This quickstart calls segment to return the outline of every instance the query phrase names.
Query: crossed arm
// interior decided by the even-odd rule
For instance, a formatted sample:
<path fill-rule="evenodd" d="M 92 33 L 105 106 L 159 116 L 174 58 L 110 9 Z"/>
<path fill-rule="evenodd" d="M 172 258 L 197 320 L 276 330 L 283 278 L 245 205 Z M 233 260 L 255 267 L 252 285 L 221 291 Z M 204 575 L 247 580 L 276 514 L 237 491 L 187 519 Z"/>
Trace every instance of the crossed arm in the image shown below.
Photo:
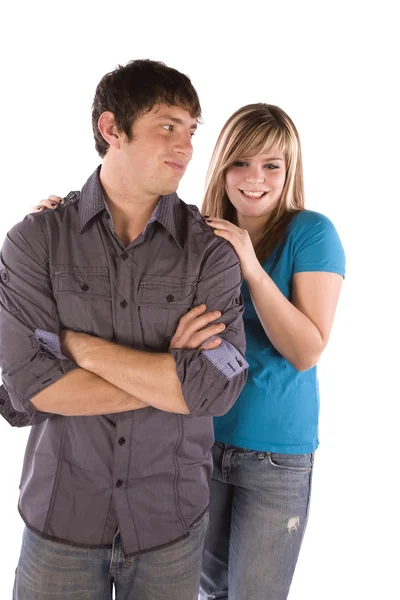
<path fill-rule="evenodd" d="M 219 315 L 226 325 L 221 345 L 233 366 L 231 372 L 223 361 L 223 369 L 209 354 L 218 350 L 218 340 L 209 342 L 204 347 L 205 340 L 222 331 L 223 325 L 215 323 L 209 328 L 205 326 L 218 318 L 214 313 L 203 314 L 206 306 L 196 308 L 183 317 L 171 342 L 170 353 L 148 353 L 121 346 L 88 335 L 69 332 L 63 333 L 64 351 L 70 359 L 56 358 L 41 343 L 34 331 L 62 333 L 48 274 L 48 247 L 42 231 L 41 216 L 28 217 L 9 232 L 1 253 L 0 310 L 0 359 L 3 380 L 15 409 L 31 416 L 30 424 L 39 423 L 53 414 L 72 415 L 95 415 L 127 411 L 152 406 L 163 410 L 196 416 L 222 414 L 228 410 L 237 397 L 246 379 L 245 366 L 241 366 L 245 347 L 241 308 L 235 301 L 239 293 L 241 278 L 238 260 L 233 250 L 223 251 L 220 244 L 214 246 L 205 260 L 195 302 L 206 304 L 210 311 L 222 310 Z"/>
<path fill-rule="evenodd" d="M 80 367 L 68 373 L 56 382 L 43 390 L 31 400 L 36 410 L 47 413 L 55 413 L 70 416 L 87 416 L 123 412 L 152 406 L 161 410 L 183 414 L 189 414 L 189 410 L 183 396 L 180 382 L 177 375 L 175 361 L 169 353 L 149 353 L 132 349 L 83 333 L 63 330 L 60 335 L 63 353 Z M 217 348 L 222 340 L 217 337 L 207 342 L 208 338 L 222 332 L 226 328 L 223 323 L 211 324 L 222 315 L 219 311 L 205 313 L 206 308 L 204 304 L 193 309 L 182 318 L 170 345 L 170 349 L 181 348 L 206 350 Z"/>

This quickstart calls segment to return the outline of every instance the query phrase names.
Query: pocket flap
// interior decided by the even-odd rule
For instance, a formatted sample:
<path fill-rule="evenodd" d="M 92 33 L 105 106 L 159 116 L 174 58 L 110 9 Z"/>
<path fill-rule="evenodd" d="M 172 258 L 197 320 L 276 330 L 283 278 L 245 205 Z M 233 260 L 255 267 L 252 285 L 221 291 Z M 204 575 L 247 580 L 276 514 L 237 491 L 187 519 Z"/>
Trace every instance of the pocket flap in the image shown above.
<path fill-rule="evenodd" d="M 110 297 L 111 295 L 111 288 L 109 275 L 107 269 L 103 272 L 95 272 L 91 269 L 79 269 L 71 271 L 62 271 L 56 270 L 55 275 L 55 292 L 57 293 L 67 292 L 85 295 L 105 296 Z"/>
<path fill-rule="evenodd" d="M 191 283 L 186 280 L 178 281 L 173 281 L 160 278 L 152 280 L 144 280 L 140 282 L 139 293 L 139 300 L 140 304 L 155 304 L 169 306 L 173 307 L 178 305 L 181 306 L 191 306 L 194 296 L 196 288 L 195 282 Z"/>

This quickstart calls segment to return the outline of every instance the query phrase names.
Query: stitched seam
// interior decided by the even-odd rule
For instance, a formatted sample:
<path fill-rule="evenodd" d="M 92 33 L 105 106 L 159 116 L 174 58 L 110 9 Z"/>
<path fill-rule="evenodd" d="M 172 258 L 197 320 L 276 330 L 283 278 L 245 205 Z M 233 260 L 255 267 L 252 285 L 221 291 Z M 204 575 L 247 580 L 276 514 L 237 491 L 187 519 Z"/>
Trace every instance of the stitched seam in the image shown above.
<path fill-rule="evenodd" d="M 101 542 L 103 542 L 105 534 L 106 527 L 108 519 L 110 512 L 112 500 L 112 493 L 111 491 L 108 507 L 108 509 L 106 513 L 104 523 L 103 530 L 101 538 Z"/>
<path fill-rule="evenodd" d="M 137 541 L 138 548 L 140 548 L 140 542 L 136 525 L 132 512 L 127 493 L 127 488 L 125 488 L 125 492 L 126 500 L 131 518 L 135 534 Z M 128 464 L 127 472 L 130 473 L 131 455 L 131 448 L 130 448 Z M 133 416 L 131 419 L 131 428 L 130 437 L 132 440 L 133 430 Z"/>
<path fill-rule="evenodd" d="M 174 488 L 175 498 L 175 502 L 177 513 L 182 525 L 184 532 L 186 531 L 186 526 L 182 514 L 179 501 L 179 490 L 178 490 L 180 474 L 179 466 L 179 462 L 177 458 L 177 453 L 179 449 L 182 442 L 183 436 L 182 416 L 178 414 L 179 434 L 178 438 L 177 443 L 174 449 L 174 455 L 173 453 L 175 467 Z"/>
<path fill-rule="evenodd" d="M 61 471 L 62 457 L 64 450 L 65 441 L 66 437 L 67 425 L 68 422 L 66 417 L 64 417 L 64 424 L 61 442 L 60 445 L 58 461 L 56 474 L 51 496 L 49 508 L 47 514 L 46 520 L 44 526 L 44 532 L 46 532 L 48 528 L 51 515 L 54 507 L 56 495 L 56 491 L 58 488 L 58 484 L 60 479 Z"/>
<path fill-rule="evenodd" d="M 40 265 L 43 267 L 47 267 L 47 268 L 49 272 L 49 262 L 50 250 L 49 252 L 50 244 L 50 236 L 48 231 L 43 220 L 43 216 L 41 213 L 39 216 L 39 222 L 42 228 L 46 242 L 47 246 L 47 249 L 46 258 L 43 264 Z"/>

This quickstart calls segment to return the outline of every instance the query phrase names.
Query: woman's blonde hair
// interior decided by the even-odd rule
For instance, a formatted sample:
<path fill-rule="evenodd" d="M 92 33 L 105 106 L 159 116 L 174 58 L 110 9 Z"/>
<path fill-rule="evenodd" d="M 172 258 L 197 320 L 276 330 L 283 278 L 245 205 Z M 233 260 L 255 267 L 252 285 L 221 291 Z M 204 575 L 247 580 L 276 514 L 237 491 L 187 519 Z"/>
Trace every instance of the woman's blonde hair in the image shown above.
<path fill-rule="evenodd" d="M 304 200 L 303 177 L 300 140 L 295 126 L 287 114 L 277 106 L 261 103 L 245 105 L 236 111 L 228 120 L 221 131 L 214 150 L 207 173 L 205 195 L 201 211 L 205 215 L 226 219 L 236 224 L 236 212 L 227 195 L 225 188 L 226 171 L 239 159 L 277 150 L 283 153 L 286 166 L 286 177 L 280 200 L 272 212 L 262 235 L 255 243 L 255 250 L 259 260 L 264 260 L 281 240 L 288 225 L 294 214 L 304 209 Z"/>

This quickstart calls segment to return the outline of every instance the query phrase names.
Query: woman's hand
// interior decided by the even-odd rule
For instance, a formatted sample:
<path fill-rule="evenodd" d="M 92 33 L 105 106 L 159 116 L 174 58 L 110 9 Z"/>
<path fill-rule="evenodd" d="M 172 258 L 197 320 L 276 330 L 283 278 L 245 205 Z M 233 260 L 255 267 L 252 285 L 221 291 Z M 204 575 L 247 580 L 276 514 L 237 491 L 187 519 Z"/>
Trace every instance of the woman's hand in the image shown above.
<path fill-rule="evenodd" d="M 225 219 L 207 217 L 206 221 L 210 226 L 214 228 L 214 233 L 218 236 L 223 238 L 232 244 L 239 258 L 242 274 L 244 279 L 248 280 L 259 275 L 263 270 L 257 257 L 248 231 L 240 228 Z"/>
<path fill-rule="evenodd" d="M 30 206 L 29 213 L 34 213 L 43 211 L 46 208 L 52 209 L 56 209 L 58 205 L 63 203 L 63 198 L 54 195 L 50 195 L 47 199 L 41 200 L 38 205 L 34 206 Z"/>
<path fill-rule="evenodd" d="M 221 343 L 221 338 L 217 337 L 210 341 L 205 343 L 210 337 L 218 335 L 225 329 L 225 325 L 220 323 L 209 325 L 214 321 L 220 317 L 221 313 L 217 311 L 206 313 L 206 305 L 202 304 L 192 309 L 180 319 L 179 323 L 174 335 L 171 340 L 169 350 L 176 348 L 181 348 L 205 350 L 209 350 L 217 348 Z"/>

